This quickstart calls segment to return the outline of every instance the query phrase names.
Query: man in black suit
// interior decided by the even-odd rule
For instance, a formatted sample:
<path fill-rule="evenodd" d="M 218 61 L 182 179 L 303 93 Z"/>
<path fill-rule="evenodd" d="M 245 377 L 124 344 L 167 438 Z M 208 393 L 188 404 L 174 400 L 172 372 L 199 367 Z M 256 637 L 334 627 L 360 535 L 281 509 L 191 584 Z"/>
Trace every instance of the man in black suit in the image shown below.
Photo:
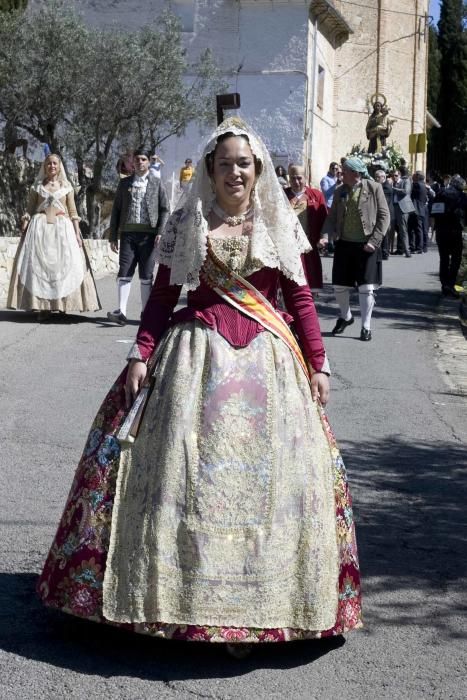
<path fill-rule="evenodd" d="M 462 258 L 463 242 L 463 229 L 467 221 L 467 195 L 464 191 L 466 184 L 465 180 L 459 175 L 454 175 L 451 179 L 449 185 L 439 191 L 432 204 L 432 215 L 436 221 L 436 238 L 440 259 L 439 273 L 443 296 L 458 298 L 460 294 L 455 290 L 455 285 Z"/>
<path fill-rule="evenodd" d="M 413 182 L 411 196 L 414 207 L 414 211 L 412 215 L 409 237 L 411 251 L 420 254 L 427 251 L 428 234 L 427 232 L 426 223 L 428 196 L 424 173 L 421 171 L 416 171 L 413 176 L 412 181 Z"/>
<path fill-rule="evenodd" d="M 395 171 L 393 185 L 393 203 L 396 223 L 398 231 L 396 254 L 403 255 L 407 258 L 411 257 L 408 238 L 408 228 L 409 214 L 415 210 L 411 197 L 412 183 L 406 166 L 401 166 L 400 169 Z"/>
<path fill-rule="evenodd" d="M 392 184 L 388 181 L 386 173 L 384 170 L 376 170 L 375 175 L 375 180 L 381 184 L 387 203 L 390 215 L 390 223 L 381 245 L 382 257 L 383 261 L 389 259 L 389 251 L 392 246 L 394 237 L 394 223 L 393 189 Z"/>
<path fill-rule="evenodd" d="M 142 310 L 149 297 L 152 284 L 155 259 L 155 244 L 163 230 L 169 214 L 169 203 L 166 191 L 161 181 L 150 169 L 150 154 L 137 149 L 134 154 L 135 173 L 129 177 L 120 180 L 113 205 L 110 224 L 110 244 L 113 251 L 119 253 L 119 269 L 117 279 L 119 308 L 107 314 L 108 320 L 125 326 L 128 301 L 132 278 L 138 264 L 139 270 Z"/>

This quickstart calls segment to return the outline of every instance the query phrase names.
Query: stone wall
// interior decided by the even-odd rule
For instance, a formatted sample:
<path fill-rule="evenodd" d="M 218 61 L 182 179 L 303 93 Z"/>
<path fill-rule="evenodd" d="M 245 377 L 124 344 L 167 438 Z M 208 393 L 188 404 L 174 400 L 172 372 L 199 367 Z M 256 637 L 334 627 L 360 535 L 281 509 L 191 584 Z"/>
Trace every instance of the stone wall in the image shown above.
<path fill-rule="evenodd" d="M 88 254 L 94 275 L 98 278 L 110 274 L 116 274 L 118 267 L 118 254 L 112 253 L 108 240 L 94 240 L 86 239 L 84 244 Z M 19 237 L 0 237 L 0 306 L 5 306 L 7 298 L 10 277 L 14 259 L 19 241 Z"/>

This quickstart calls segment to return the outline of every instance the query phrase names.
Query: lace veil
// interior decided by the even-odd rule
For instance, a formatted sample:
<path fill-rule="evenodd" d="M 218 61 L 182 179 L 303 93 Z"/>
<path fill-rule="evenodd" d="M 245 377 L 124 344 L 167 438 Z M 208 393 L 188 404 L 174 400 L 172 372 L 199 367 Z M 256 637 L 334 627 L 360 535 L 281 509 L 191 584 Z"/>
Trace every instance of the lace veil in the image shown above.
<path fill-rule="evenodd" d="M 262 171 L 255 185 L 253 200 L 254 210 L 253 228 L 251 236 L 251 257 L 261 261 L 265 267 L 280 269 L 286 276 L 301 285 L 307 284 L 300 255 L 311 250 L 308 240 L 279 183 L 271 159 L 263 142 L 246 123 L 237 117 L 227 118 L 214 132 L 205 147 L 196 169 L 196 173 L 190 191 L 181 202 L 181 206 L 171 216 L 163 234 L 157 254 L 158 262 L 171 268 L 170 284 L 185 285 L 189 291 L 199 287 L 201 269 L 207 254 L 208 218 L 215 198 L 206 165 L 206 155 L 214 150 L 219 136 L 228 132 L 238 136 L 247 136 L 252 151 L 262 165 Z"/>

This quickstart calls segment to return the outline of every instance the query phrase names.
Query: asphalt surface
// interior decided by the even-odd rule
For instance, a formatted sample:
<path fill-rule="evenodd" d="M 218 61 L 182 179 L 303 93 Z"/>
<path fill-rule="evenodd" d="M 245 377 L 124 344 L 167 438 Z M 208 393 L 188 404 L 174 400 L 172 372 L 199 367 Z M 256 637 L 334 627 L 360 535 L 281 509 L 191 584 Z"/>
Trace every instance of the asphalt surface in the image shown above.
<path fill-rule="evenodd" d="M 34 583 L 50 546 L 92 418 L 114 377 L 118 375 L 138 324 L 135 320 L 122 329 L 105 323 L 105 311 L 115 307 L 115 282 L 108 277 L 97 282 L 104 311 L 42 325 L 29 314 L 0 310 L 1 385 L 0 520 L 0 699 L 79 699 L 214 698 L 361 699 L 428 698 L 459 699 L 467 697 L 466 589 L 467 415 L 467 342 L 456 319 L 456 301 L 441 300 L 436 274 L 437 254 L 433 247 L 427 255 L 391 259 L 385 263 L 385 286 L 378 292 L 371 343 L 359 342 L 359 320 L 340 337 L 330 336 L 337 311 L 328 285 L 317 300 L 326 346 L 333 370 L 331 402 L 328 411 L 347 465 L 354 501 L 364 589 L 365 628 L 336 640 L 263 645 L 244 661 L 233 660 L 217 645 L 183 644 L 145 638 L 79 620 L 45 609 L 34 596 Z M 135 319 L 139 316 L 138 284 L 133 286 L 129 317 Z M 331 259 L 323 260 L 328 280 Z"/>

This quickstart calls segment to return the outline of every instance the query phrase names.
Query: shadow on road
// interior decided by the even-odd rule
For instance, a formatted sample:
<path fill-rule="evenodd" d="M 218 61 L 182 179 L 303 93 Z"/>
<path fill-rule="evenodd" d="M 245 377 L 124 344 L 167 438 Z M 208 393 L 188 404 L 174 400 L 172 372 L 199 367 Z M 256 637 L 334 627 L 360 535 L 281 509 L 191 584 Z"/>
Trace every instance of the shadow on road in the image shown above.
<path fill-rule="evenodd" d="M 382 626 L 427 628 L 439 639 L 444 637 L 466 639 L 467 633 L 459 621 L 467 611 L 461 580 L 467 575 L 466 542 L 467 463 L 465 447 L 455 442 L 405 442 L 396 437 L 373 443 L 342 443 L 354 494 L 358 538 L 364 587 L 366 591 L 366 634 L 370 635 Z M 29 573 L 6 574 L 0 574 L 0 648 L 11 653 L 83 673 L 108 676 L 123 675 L 167 682 L 192 678 L 227 677 L 248 673 L 255 668 L 291 668 L 310 663 L 342 645 L 343 638 L 286 644 L 259 645 L 248 659 L 239 662 L 228 657 L 222 645 L 172 642 L 143 637 L 120 630 L 80 620 L 43 607 L 34 593 L 36 575 Z"/>
<path fill-rule="evenodd" d="M 309 664 L 346 643 L 343 637 L 294 643 L 257 645 L 250 656 L 242 661 L 229 657 L 223 644 L 188 643 L 155 639 L 79 619 L 45 608 L 34 593 L 37 575 L 29 573 L 4 574 L 0 575 L 0 649 L 19 656 L 81 673 L 106 677 L 125 676 L 168 683 L 187 679 L 224 678 L 245 674 L 259 668 L 286 669 Z"/>
<path fill-rule="evenodd" d="M 0 310 L 0 322 L 7 322 L 28 324 L 53 325 L 69 325 L 83 323 L 97 324 L 101 327 L 115 328 L 117 325 L 111 322 L 104 316 L 97 316 L 92 314 L 92 312 L 86 312 L 82 314 L 70 314 L 53 313 L 46 319 L 39 322 L 37 312 L 6 310 Z M 138 326 L 141 321 L 128 319 L 126 325 L 134 326 Z"/>
<path fill-rule="evenodd" d="M 442 297 L 437 290 L 403 289 L 384 286 L 375 292 L 376 302 L 373 314 L 374 320 L 382 319 L 389 320 L 388 327 L 396 329 L 426 330 L 432 323 L 432 317 Z M 321 319 L 333 319 L 337 317 L 337 306 L 331 287 L 327 285 L 316 301 L 316 305 Z M 452 327 L 452 320 L 438 313 L 436 320 L 436 327 L 443 329 Z M 355 312 L 356 320 L 359 320 L 358 292 L 351 293 L 351 311 Z M 443 298 L 443 304 L 447 303 L 452 307 L 453 313 L 457 312 L 458 300 Z M 324 337 L 329 337 L 330 333 L 323 333 Z"/>
<path fill-rule="evenodd" d="M 467 638 L 467 630 L 461 631 L 460 620 L 467 612 L 462 579 L 467 576 L 467 560 L 465 556 L 465 543 L 467 539 L 467 456 L 465 445 L 457 442 L 405 442 L 395 436 L 375 443 L 359 443 L 345 442 L 341 444 L 349 472 L 356 508 L 357 534 L 363 580 L 369 593 L 375 594 L 375 603 L 367 612 L 372 621 L 367 627 L 367 633 L 381 624 L 394 626 L 413 625 L 432 628 L 434 635 Z M 398 592 L 398 603 L 386 596 Z"/>

